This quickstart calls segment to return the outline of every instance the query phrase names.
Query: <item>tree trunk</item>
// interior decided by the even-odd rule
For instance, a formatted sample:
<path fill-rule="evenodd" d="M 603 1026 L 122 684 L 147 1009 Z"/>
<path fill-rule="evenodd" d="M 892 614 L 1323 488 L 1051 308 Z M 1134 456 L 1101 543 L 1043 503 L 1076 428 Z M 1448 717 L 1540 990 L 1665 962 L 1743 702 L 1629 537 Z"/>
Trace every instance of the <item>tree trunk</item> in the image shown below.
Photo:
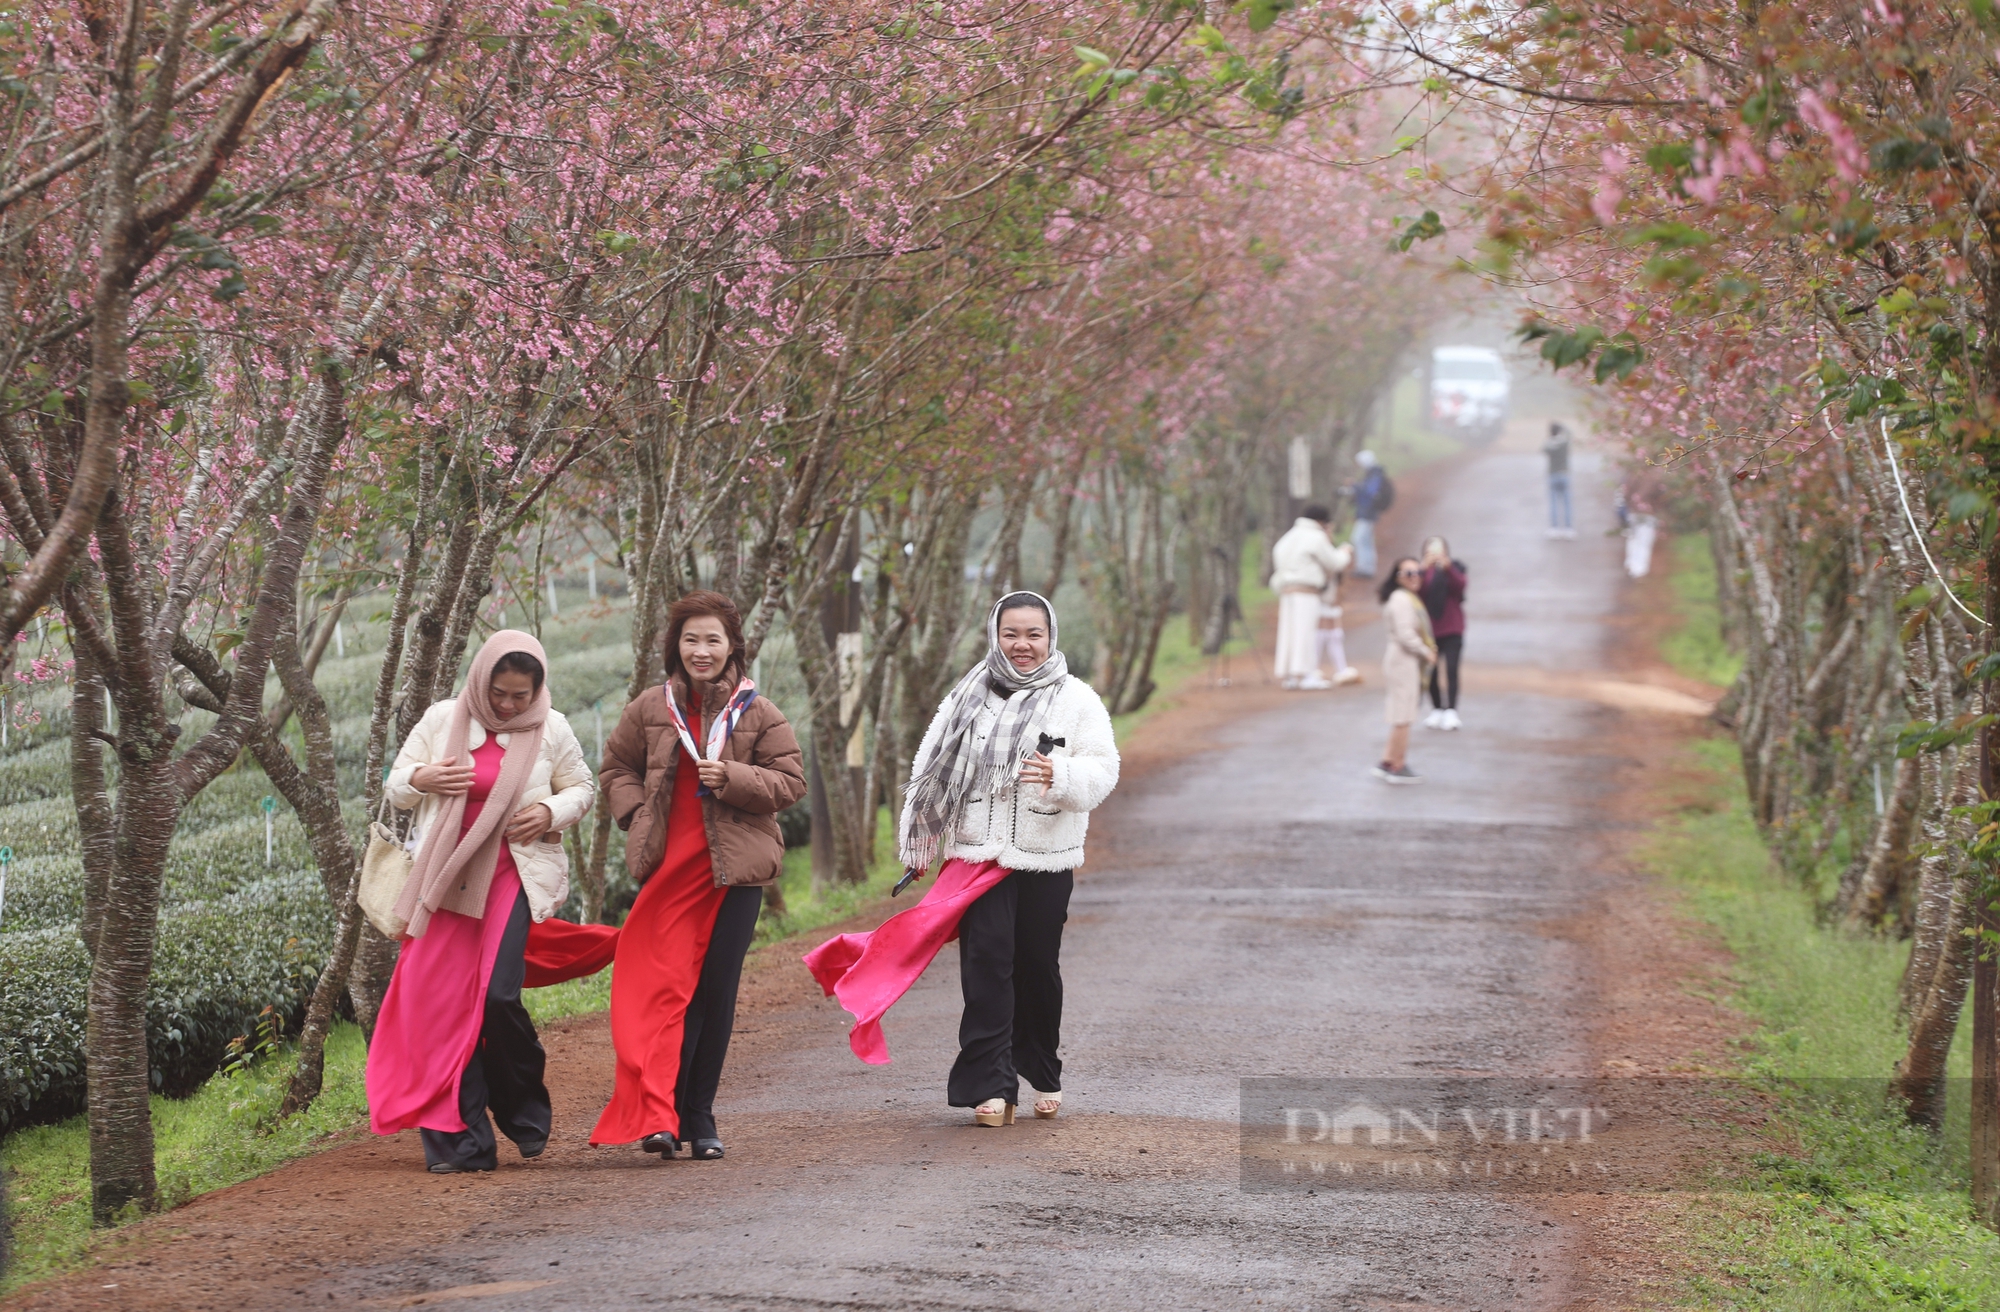
<path fill-rule="evenodd" d="M 280 643 L 274 659 L 283 690 L 298 716 L 306 749 L 306 771 L 299 772 L 275 731 L 267 731 L 257 744 L 257 758 L 297 812 L 306 829 L 320 873 L 336 909 L 337 923 L 334 947 L 311 996 L 301 1033 L 297 1069 L 278 1113 L 281 1118 L 303 1110 L 318 1096 L 323 1082 L 324 1043 L 332 1025 L 336 1003 L 347 982 L 362 919 L 357 902 L 360 864 L 342 814 L 331 716 L 305 662 L 301 660 L 295 635 L 287 634 Z"/>
<path fill-rule="evenodd" d="M 131 1204 L 150 1211 L 157 1199 L 145 1001 L 155 949 L 157 919 L 168 843 L 178 817 L 179 801 L 169 760 L 163 751 L 146 760 L 135 752 L 123 763 L 117 797 L 118 826 L 116 853 L 100 914 L 88 992 L 87 1032 L 88 1116 L 93 1218 L 98 1225 L 112 1224 Z M 121 707 L 121 745 L 129 739 L 130 710 Z"/>
<path fill-rule="evenodd" d="M 609 808 L 600 801 L 595 811 L 588 850 L 579 866 L 579 891 L 583 923 L 603 923 L 607 898 L 606 866 L 613 820 Z"/>
<path fill-rule="evenodd" d="M 172 657 L 154 628 L 154 614 L 133 555 L 131 531 L 118 490 L 106 498 L 96 530 L 119 664 L 114 695 L 120 768 L 113 863 L 105 894 L 89 988 L 87 1050 L 93 1219 L 108 1224 L 131 1205 L 150 1209 L 157 1197 L 149 1098 L 151 1091 L 145 1023 L 145 999 L 157 938 L 157 918 L 171 837 L 182 810 L 198 792 L 236 760 L 249 734 L 262 730 L 264 681 L 274 647 L 294 621 L 299 567 L 314 533 L 332 460 L 344 438 L 344 412 L 338 390 L 322 388 L 299 411 L 295 479 L 276 533 L 268 548 L 230 692 L 214 727 L 177 759 L 171 749 L 181 730 L 168 716 L 163 691 Z"/>
<path fill-rule="evenodd" d="M 74 681 L 71 699 L 71 798 L 77 815 L 84 896 L 80 933 L 86 948 L 94 954 L 115 856 L 115 812 L 105 768 L 103 744 L 97 735 L 104 730 L 104 700 L 107 684 L 87 651 L 80 647 L 75 649 Z M 71 605 L 85 604 L 72 595 Z"/>
<path fill-rule="evenodd" d="M 1899 900 L 1911 865 L 1909 849 L 1918 807 L 1922 769 L 1920 760 L 1910 757 L 1896 761 L 1891 792 L 1864 862 L 1857 864 L 1858 876 L 1851 891 L 1843 887 L 1840 909 L 1843 926 L 1851 932 L 1880 929 L 1894 903 Z"/>
<path fill-rule="evenodd" d="M 348 989 L 356 1020 L 366 1037 L 371 1040 L 381 1005 L 392 977 L 400 947 L 398 942 L 386 938 L 363 918 L 359 930 L 359 943 L 351 966 Z"/>
<path fill-rule="evenodd" d="M 1972 801 L 1957 752 L 1938 753 L 1939 794 L 1935 809 L 1924 827 L 1929 853 L 1920 862 L 1922 872 L 1916 934 L 1904 987 L 1910 1035 L 1906 1055 L 1898 1064 L 1891 1090 L 1912 1122 L 1935 1131 L 1941 1129 L 1945 1110 L 1946 1064 L 1970 980 L 1972 951 L 1967 929 L 1972 921 L 1978 875 L 1962 856 L 1961 835 L 1954 835 L 1950 807 Z"/>
<path fill-rule="evenodd" d="M 2000 889 L 1990 862 L 1977 858 L 1971 862 L 1970 880 L 1974 895 L 1974 925 L 1978 935 L 1973 946 L 1972 985 L 1973 1018 L 1969 1139 L 1972 1202 L 1975 1216 L 1990 1229 L 2000 1229 L 2000 1033 L 2000 967 L 1995 955 L 2000 949 Z M 1981 801 L 1990 804 L 2000 799 L 2000 725 L 1988 725 L 1980 735 L 1979 765 Z M 2000 539 L 1988 545 L 1984 612 L 1989 618 L 2000 617 Z M 1990 676 L 1981 686 L 1982 710 L 1989 715 L 2000 711 L 2000 688 Z M 1990 627 L 1984 644 L 1989 660 L 1995 645 Z"/>

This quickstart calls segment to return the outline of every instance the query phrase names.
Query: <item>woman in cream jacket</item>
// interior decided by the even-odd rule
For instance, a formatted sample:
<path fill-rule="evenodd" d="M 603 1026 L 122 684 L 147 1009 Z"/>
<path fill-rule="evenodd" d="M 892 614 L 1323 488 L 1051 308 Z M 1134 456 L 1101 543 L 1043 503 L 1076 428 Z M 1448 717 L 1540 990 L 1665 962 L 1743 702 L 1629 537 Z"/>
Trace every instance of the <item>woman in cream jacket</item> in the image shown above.
<path fill-rule="evenodd" d="M 495 1123 L 527 1159 L 543 1152 L 552 1124 L 551 1102 L 544 1082 L 545 1055 L 520 997 L 526 974 L 525 953 L 531 922 L 546 919 L 567 893 L 567 864 L 559 834 L 587 811 L 596 793 L 593 777 L 564 718 L 550 707 L 546 655 L 532 634 L 502 629 L 475 653 L 459 696 L 432 706 L 405 741 L 387 781 L 387 798 L 401 810 L 417 810 L 413 864 L 395 908 L 407 931 L 370 1045 L 367 1079 L 371 1126 L 378 1135 L 419 1128 L 430 1172 L 492 1171 L 498 1165 Z"/>
<path fill-rule="evenodd" d="M 521 808 L 540 803 L 550 810 L 549 830 L 539 842 L 508 843 L 534 923 L 546 921 L 568 897 L 568 862 L 561 836 L 591 810 L 596 794 L 596 776 L 565 716 L 550 710 L 545 721 L 540 751 L 520 800 Z M 406 847 L 412 854 L 420 849 L 430 824 L 447 798 L 418 790 L 410 782 L 419 768 L 442 763 L 442 739 L 456 699 L 435 703 L 413 729 L 397 757 L 386 784 L 388 799 L 397 810 L 418 810 Z M 468 750 L 477 751 L 487 739 L 483 726 L 475 719 L 469 726 Z M 496 735 L 501 748 L 508 747 L 511 735 Z"/>
<path fill-rule="evenodd" d="M 1390 727 L 1384 759 L 1374 769 L 1376 777 L 1393 784 L 1416 784 L 1422 777 L 1409 769 L 1406 758 L 1411 725 L 1417 715 L 1425 673 L 1437 661 L 1437 645 L 1418 591 L 1424 573 L 1416 558 L 1404 557 L 1396 561 L 1379 591 L 1386 634 L 1383 669 L 1386 691 L 1386 718 Z"/>

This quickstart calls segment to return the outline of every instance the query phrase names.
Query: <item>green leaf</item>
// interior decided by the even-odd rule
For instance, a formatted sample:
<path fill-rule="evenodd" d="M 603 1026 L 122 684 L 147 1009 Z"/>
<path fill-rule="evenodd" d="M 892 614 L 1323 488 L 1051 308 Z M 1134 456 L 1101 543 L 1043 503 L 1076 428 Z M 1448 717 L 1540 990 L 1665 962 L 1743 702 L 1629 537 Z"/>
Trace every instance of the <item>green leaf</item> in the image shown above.
<path fill-rule="evenodd" d="M 243 631 L 229 630 L 218 630 L 215 634 L 215 649 L 218 657 L 225 656 L 230 651 L 245 640 L 246 635 Z"/>
<path fill-rule="evenodd" d="M 1847 411 L 1849 419 L 1859 419 L 1880 408 L 1898 406 L 1908 399 L 1907 391 L 1897 379 L 1862 376 L 1854 381 L 1847 395 Z"/>
<path fill-rule="evenodd" d="M 1714 243 L 1714 237 L 1687 224 L 1675 221 L 1666 221 L 1653 224 L 1635 234 L 1632 240 L 1636 243 L 1653 243 L 1669 250 L 1700 249 Z"/>
<path fill-rule="evenodd" d="M 1649 148 L 1644 155 L 1645 163 L 1651 168 L 1676 174 L 1690 170 L 1693 160 L 1693 148 L 1689 143 L 1671 142 L 1657 144 Z"/>
<path fill-rule="evenodd" d="M 1898 735 L 1896 756 L 1902 759 L 1914 757 L 1921 753 L 1942 751 L 1971 741 L 1986 727 L 2000 718 L 1992 714 L 1978 714 L 1966 713 L 1949 722 L 1941 723 L 1921 721 L 1910 723 Z"/>
<path fill-rule="evenodd" d="M 210 292 L 213 299 L 224 302 L 233 300 L 248 290 L 248 283 L 240 273 L 233 273 Z"/>
<path fill-rule="evenodd" d="M 1214 54 L 1226 53 L 1230 48 L 1229 42 L 1219 29 L 1210 24 L 1203 23 L 1197 26 L 1189 39 L 1191 43 Z M 1104 62 L 1108 63 L 1110 59 L 1106 56 Z"/>
<path fill-rule="evenodd" d="M 1571 334 L 1556 333 L 1549 336 L 1543 343 L 1541 354 L 1557 371 L 1587 358 L 1604 339 L 1603 331 L 1593 326 L 1587 326 Z"/>
<path fill-rule="evenodd" d="M 1844 251 L 1855 253 L 1872 247 L 1880 235 L 1880 228 L 1869 219 L 1844 217 L 1837 220 L 1832 226 L 1831 232 L 1837 245 Z"/>
<path fill-rule="evenodd" d="M 1076 46 L 1074 51 L 1080 61 L 1094 71 L 1109 66 L 1112 61 L 1109 55 L 1090 47 L 1084 46 Z"/>
<path fill-rule="evenodd" d="M 1415 242 L 1434 239 L 1445 232 L 1445 226 L 1436 210 L 1426 210 L 1420 217 L 1410 221 L 1407 227 L 1402 227 L 1394 240 L 1397 250 L 1407 252 Z"/>
<path fill-rule="evenodd" d="M 1262 33 L 1273 26 L 1280 14 L 1293 7 L 1294 0 L 1248 0 L 1244 7 L 1247 13 L 1247 24 L 1252 32 Z"/>
<path fill-rule="evenodd" d="M 1898 137 L 1878 142 L 1870 151 L 1870 164 L 1876 171 L 1891 174 L 1919 170 L 1935 169 L 1942 166 L 1942 153 L 1936 145 L 1927 141 Z"/>
<path fill-rule="evenodd" d="M 1594 381 L 1600 385 L 1613 378 L 1624 382 L 1643 361 L 1643 350 L 1630 333 L 1623 333 L 1603 346 L 1593 372 Z"/>

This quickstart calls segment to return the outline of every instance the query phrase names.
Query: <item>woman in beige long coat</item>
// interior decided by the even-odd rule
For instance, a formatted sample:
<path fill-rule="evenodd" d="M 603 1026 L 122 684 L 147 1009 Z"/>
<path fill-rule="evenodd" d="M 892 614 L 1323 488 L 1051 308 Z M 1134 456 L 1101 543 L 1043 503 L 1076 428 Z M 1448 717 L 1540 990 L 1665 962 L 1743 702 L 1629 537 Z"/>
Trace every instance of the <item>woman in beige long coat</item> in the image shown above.
<path fill-rule="evenodd" d="M 1416 719 L 1426 672 L 1436 661 L 1437 651 L 1426 610 L 1417 592 L 1422 580 L 1422 566 L 1414 557 L 1398 558 L 1380 589 L 1387 640 L 1383 660 L 1383 670 L 1387 693 L 1386 718 L 1390 727 L 1384 759 L 1374 768 L 1375 776 L 1391 784 L 1412 784 L 1420 782 L 1422 777 L 1409 769 L 1406 758 L 1411 724 Z"/>

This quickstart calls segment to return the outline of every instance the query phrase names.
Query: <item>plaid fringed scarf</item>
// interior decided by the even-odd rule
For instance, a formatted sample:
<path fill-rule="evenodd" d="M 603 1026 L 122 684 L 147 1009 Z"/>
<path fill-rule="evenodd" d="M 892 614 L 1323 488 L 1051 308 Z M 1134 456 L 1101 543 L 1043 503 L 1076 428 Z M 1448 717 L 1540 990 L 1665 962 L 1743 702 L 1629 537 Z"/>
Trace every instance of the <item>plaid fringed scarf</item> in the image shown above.
<path fill-rule="evenodd" d="M 1033 734 L 1068 673 L 1065 657 L 1056 647 L 1054 608 L 1038 596 L 1050 618 L 1050 657 L 1039 667 L 1026 675 L 1016 670 L 1000 651 L 997 638 L 998 602 L 988 616 L 986 656 L 960 679 L 943 703 L 944 725 L 929 751 L 914 763 L 907 791 L 900 856 L 907 868 L 927 870 L 963 816 L 967 802 L 975 795 L 995 796 L 1012 783 L 1022 762 L 1031 754 L 1035 741 Z M 989 688 L 1008 697 L 992 733 L 981 747 L 974 748 L 970 731 L 985 702 Z"/>

